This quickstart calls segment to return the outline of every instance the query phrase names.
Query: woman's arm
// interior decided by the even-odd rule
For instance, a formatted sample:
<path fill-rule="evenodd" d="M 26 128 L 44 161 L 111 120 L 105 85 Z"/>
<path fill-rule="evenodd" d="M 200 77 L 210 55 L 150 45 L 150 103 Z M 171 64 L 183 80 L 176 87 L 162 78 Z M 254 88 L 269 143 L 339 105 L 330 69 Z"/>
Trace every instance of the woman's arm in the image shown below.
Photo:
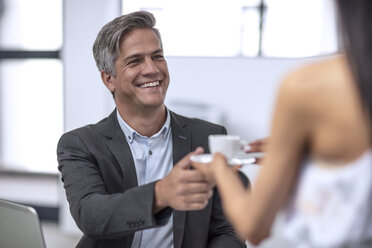
<path fill-rule="evenodd" d="M 208 171 L 205 166 L 196 166 L 205 172 L 216 184 L 219 189 L 225 212 L 240 237 L 244 239 L 248 239 L 251 243 L 255 244 L 259 243 L 262 239 L 268 236 L 277 212 L 286 201 L 293 188 L 303 153 L 304 148 L 307 141 L 310 130 L 310 123 L 303 108 L 305 104 L 304 103 L 303 91 L 299 85 L 288 78 L 282 85 L 280 90 L 274 116 L 270 139 L 267 150 L 267 156 L 263 161 L 263 165 L 254 185 L 252 191 L 246 190 L 240 182 L 237 175 L 231 167 L 227 166 L 226 161 L 222 155 L 217 154 Z"/>

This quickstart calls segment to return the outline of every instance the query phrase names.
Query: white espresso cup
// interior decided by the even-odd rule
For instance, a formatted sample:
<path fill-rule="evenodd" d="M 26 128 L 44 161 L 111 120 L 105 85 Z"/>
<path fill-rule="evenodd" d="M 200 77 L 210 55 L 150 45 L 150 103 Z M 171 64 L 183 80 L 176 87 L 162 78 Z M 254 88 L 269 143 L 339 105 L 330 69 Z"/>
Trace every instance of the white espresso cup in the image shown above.
<path fill-rule="evenodd" d="M 247 144 L 246 143 L 245 141 L 241 140 L 239 136 L 233 135 L 223 135 L 220 134 L 216 135 L 209 135 L 208 139 L 210 152 L 213 154 L 218 152 L 223 154 L 227 159 L 231 159 L 235 157 L 237 153 L 242 152 L 242 147 Z"/>

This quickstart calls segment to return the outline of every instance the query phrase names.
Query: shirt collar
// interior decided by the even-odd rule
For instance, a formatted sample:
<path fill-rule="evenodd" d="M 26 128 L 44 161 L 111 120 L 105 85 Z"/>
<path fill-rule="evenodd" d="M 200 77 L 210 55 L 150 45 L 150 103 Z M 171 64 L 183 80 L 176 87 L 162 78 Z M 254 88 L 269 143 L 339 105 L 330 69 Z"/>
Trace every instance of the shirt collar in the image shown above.
<path fill-rule="evenodd" d="M 120 126 L 129 144 L 130 143 L 131 144 L 132 143 L 135 136 L 146 138 L 140 134 L 127 124 L 121 117 L 118 111 L 119 110 L 116 110 L 117 114 L 117 118 Z M 170 129 L 170 114 L 168 109 L 166 107 L 166 112 L 167 116 L 162 128 L 160 129 L 158 133 L 155 134 L 151 137 L 156 137 L 160 135 L 162 135 L 162 137 L 165 137 L 167 133 Z"/>

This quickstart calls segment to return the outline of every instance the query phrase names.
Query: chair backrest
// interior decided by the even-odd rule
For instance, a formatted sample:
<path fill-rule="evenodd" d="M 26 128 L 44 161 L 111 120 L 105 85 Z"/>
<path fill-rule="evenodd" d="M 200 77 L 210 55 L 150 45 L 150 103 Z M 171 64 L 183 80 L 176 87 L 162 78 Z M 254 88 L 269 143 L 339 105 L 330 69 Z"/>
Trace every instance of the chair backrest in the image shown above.
<path fill-rule="evenodd" d="M 6 200 L 0 199 L 0 247 L 19 248 L 45 248 L 45 244 L 44 240 L 38 215 L 34 208 L 24 205 L 12 202 Z"/>

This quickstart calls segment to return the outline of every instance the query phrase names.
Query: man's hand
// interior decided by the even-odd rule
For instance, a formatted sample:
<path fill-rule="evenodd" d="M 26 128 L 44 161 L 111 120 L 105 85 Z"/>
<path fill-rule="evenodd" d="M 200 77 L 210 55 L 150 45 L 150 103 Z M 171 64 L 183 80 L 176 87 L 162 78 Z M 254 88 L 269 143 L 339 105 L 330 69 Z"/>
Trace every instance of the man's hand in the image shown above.
<path fill-rule="evenodd" d="M 203 153 L 203 148 L 197 148 L 194 152 L 190 153 L 178 162 L 167 176 L 155 183 L 155 204 L 154 211 L 155 213 L 168 206 L 177 210 L 202 210 L 207 204 L 209 199 L 212 195 L 212 185 L 208 182 L 200 171 L 190 169 L 191 164 L 190 161 L 190 155 L 199 154 Z"/>

